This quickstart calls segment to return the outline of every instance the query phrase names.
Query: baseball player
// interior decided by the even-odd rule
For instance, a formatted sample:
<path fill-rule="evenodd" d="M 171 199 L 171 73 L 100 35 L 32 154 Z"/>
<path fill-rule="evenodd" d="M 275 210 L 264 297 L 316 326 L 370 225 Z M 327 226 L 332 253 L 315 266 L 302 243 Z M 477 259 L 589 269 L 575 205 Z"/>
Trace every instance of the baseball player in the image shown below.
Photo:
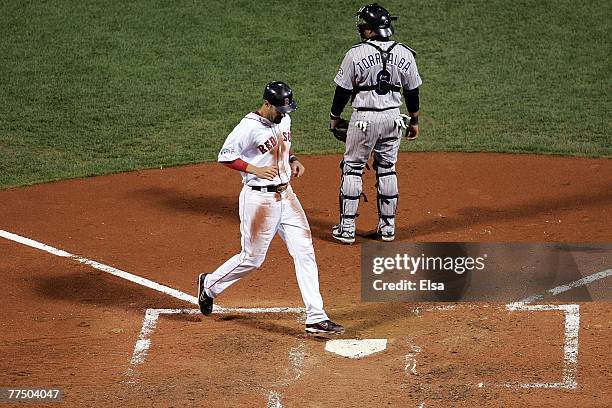
<path fill-rule="evenodd" d="M 300 177 L 306 169 L 291 151 L 291 119 L 288 114 L 298 108 L 289 85 L 282 82 L 272 82 L 266 85 L 263 96 L 263 104 L 259 110 L 247 114 L 228 136 L 218 156 L 218 162 L 241 172 L 243 185 L 239 200 L 239 210 L 242 251 L 218 267 L 212 274 L 200 274 L 198 278 L 198 298 L 201 314 L 208 315 L 212 313 L 214 299 L 231 285 L 262 265 L 273 237 L 278 233 L 285 243 L 293 259 L 299 288 L 306 308 L 306 332 L 335 334 L 345 331 L 342 326 L 330 321 L 323 308 L 323 301 L 319 291 L 318 272 L 308 221 L 301 205 L 290 184 L 291 176 Z"/>
<path fill-rule="evenodd" d="M 376 234 L 384 241 L 393 241 L 395 237 L 395 218 L 398 196 L 398 185 L 395 167 L 403 129 L 408 140 L 415 140 L 419 133 L 418 123 L 419 105 L 419 87 L 422 83 L 415 60 L 415 51 L 403 44 L 389 39 L 394 32 L 391 21 L 395 20 L 387 10 L 377 4 L 368 4 L 357 11 L 357 25 L 362 41 L 352 47 L 346 54 L 335 78 L 336 88 L 330 112 L 330 129 L 335 137 L 346 142 L 345 152 L 341 166 L 341 178 L 339 199 L 340 221 L 332 230 L 333 237 L 346 245 L 355 242 L 355 220 L 362 191 L 362 172 L 369 158 L 373 154 L 373 165 L 377 179 L 377 204 L 379 219 Z M 349 123 L 340 117 L 341 113 L 351 99 L 353 110 Z M 403 93 L 409 116 L 399 113 Z"/>

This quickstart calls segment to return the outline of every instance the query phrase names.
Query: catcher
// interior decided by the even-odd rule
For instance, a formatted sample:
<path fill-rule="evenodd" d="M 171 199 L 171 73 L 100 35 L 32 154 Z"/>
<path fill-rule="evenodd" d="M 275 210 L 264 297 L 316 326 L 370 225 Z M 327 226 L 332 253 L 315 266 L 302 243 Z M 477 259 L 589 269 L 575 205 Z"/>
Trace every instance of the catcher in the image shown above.
<path fill-rule="evenodd" d="M 351 48 L 346 54 L 335 78 L 336 88 L 330 112 L 330 130 L 337 139 L 346 143 L 344 156 L 341 165 L 341 176 L 339 200 L 340 223 L 332 228 L 332 236 L 344 244 L 355 243 L 356 220 L 360 196 L 362 195 L 362 174 L 369 157 L 373 154 L 373 167 L 376 172 L 377 202 L 378 216 L 377 235 L 384 241 L 393 241 L 395 237 L 395 219 L 398 197 L 398 186 L 395 166 L 403 131 L 408 141 L 418 138 L 419 88 L 422 83 L 415 60 L 416 52 L 404 44 L 389 39 L 394 32 L 391 21 L 396 19 L 385 9 L 377 4 L 368 4 L 357 11 L 357 25 L 362 41 Z M 350 99 L 352 103 L 353 112 L 349 123 L 340 116 Z M 399 113 L 403 93 L 409 116 Z"/>

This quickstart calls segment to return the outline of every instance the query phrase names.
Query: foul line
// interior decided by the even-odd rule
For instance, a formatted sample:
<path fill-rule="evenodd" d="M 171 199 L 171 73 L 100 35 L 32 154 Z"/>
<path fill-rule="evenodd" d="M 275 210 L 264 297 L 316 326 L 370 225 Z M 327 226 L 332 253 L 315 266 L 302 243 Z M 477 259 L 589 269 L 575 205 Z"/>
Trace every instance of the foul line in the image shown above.
<path fill-rule="evenodd" d="M 70 253 L 39 242 L 28 238 L 26 238 L 0 229 L 0 237 L 37 249 L 47 252 L 56 256 L 68 258 L 89 266 L 93 268 L 158 291 L 166 294 L 178 299 L 194 304 L 198 304 L 196 297 L 192 296 L 180 291 L 139 276 L 132 274 L 110 266 L 76 255 Z"/>
<path fill-rule="evenodd" d="M 547 298 L 552 297 L 570 290 L 587 285 L 601 279 L 612 276 L 612 269 L 607 269 L 582 278 L 573 282 L 555 287 L 544 291 L 538 294 L 534 295 L 513 303 L 510 305 L 518 306 L 527 304 Z"/>
<path fill-rule="evenodd" d="M 41 250 L 56 256 L 67 258 L 92 267 L 96 269 L 149 288 L 187 302 L 191 304 L 198 304 L 197 298 L 181 291 L 158 283 L 148 279 L 90 259 L 61 250 L 51 246 L 4 230 L 0 230 L 0 237 L 37 249 Z M 225 308 L 214 304 L 213 311 L 219 313 L 230 313 L 234 312 L 247 313 L 301 313 L 306 312 L 304 308 L 281 307 L 263 308 Z"/>

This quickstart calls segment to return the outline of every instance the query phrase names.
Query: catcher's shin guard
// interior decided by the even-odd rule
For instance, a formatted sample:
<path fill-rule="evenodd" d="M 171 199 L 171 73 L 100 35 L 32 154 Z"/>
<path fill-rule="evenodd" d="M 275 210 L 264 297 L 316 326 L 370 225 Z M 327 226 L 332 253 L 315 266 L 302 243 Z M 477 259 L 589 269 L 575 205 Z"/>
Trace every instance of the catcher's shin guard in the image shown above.
<path fill-rule="evenodd" d="M 395 217 L 397 208 L 398 194 L 398 188 L 397 177 L 395 169 L 395 164 L 391 163 L 382 163 L 374 161 L 373 165 L 376 172 L 377 204 L 379 219 L 377 231 L 383 240 L 390 241 L 394 240 L 395 230 Z"/>
<path fill-rule="evenodd" d="M 341 178 L 339 199 L 340 221 L 339 228 L 343 231 L 354 233 L 355 229 L 355 219 L 358 215 L 358 210 L 359 200 L 362 194 L 362 174 L 365 163 L 351 162 L 342 161 L 340 165 L 342 173 Z"/>

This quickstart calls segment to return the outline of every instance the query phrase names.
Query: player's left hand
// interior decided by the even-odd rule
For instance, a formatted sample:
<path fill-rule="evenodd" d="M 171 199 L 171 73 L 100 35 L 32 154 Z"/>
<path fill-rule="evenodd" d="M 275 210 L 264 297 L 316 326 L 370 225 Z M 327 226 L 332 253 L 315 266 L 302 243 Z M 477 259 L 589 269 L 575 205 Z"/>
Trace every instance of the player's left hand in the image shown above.
<path fill-rule="evenodd" d="M 294 160 L 290 165 L 292 172 L 292 177 L 298 177 L 298 178 L 303 175 L 305 171 L 305 167 L 297 160 Z"/>
<path fill-rule="evenodd" d="M 342 118 L 338 118 L 336 119 L 330 119 L 330 127 L 329 129 L 336 139 L 342 142 L 346 142 L 347 134 L 349 125 L 349 121 Z"/>

